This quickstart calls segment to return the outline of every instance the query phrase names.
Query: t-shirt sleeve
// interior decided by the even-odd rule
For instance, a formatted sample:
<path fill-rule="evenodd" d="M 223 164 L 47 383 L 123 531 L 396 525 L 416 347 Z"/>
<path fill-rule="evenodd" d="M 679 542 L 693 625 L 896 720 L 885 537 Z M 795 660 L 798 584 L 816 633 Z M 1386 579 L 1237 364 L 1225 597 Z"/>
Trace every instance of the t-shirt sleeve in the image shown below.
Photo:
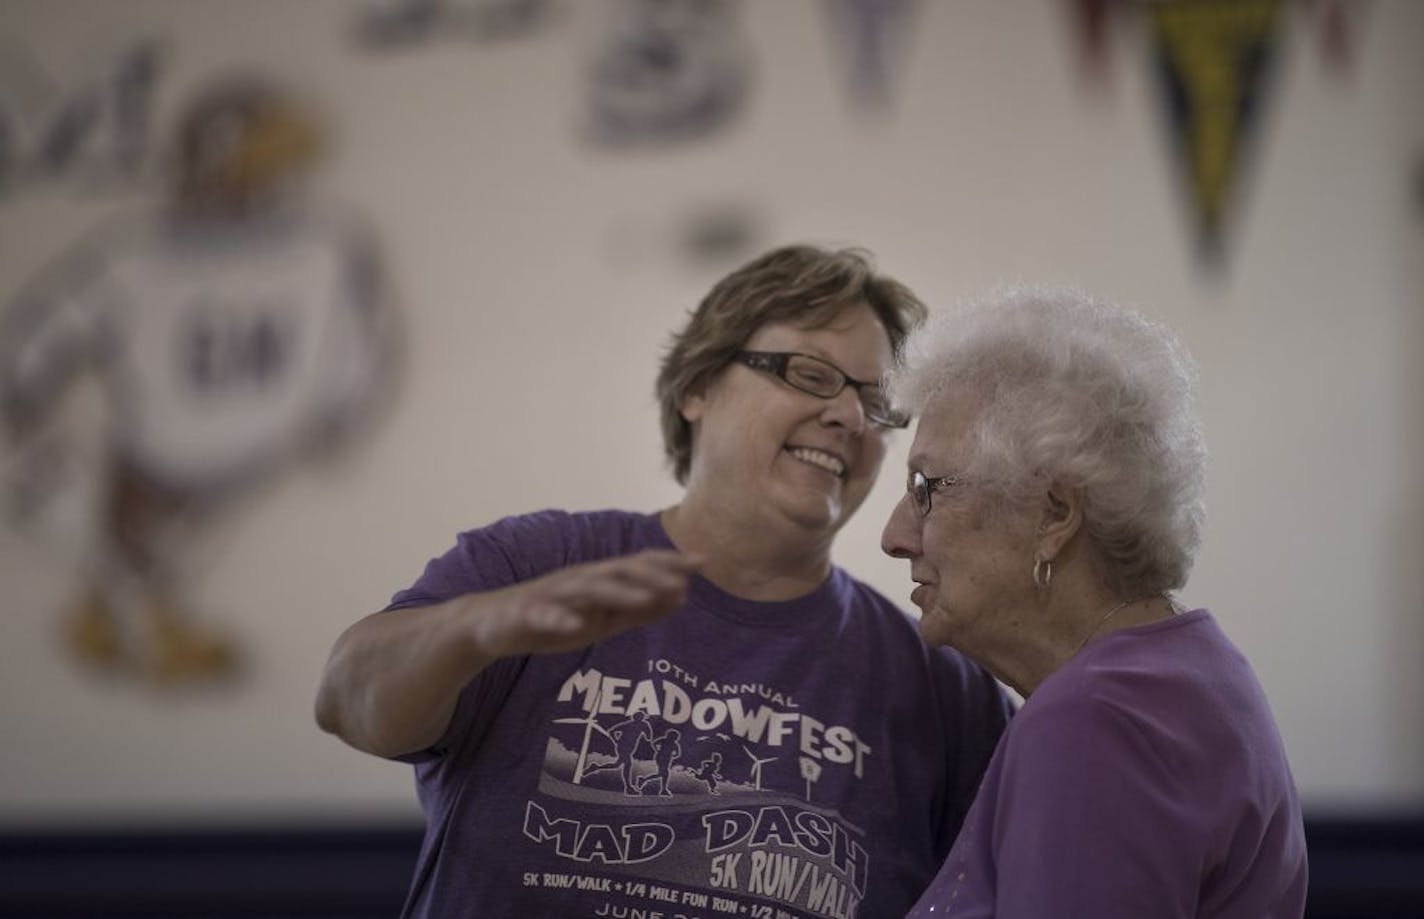
<path fill-rule="evenodd" d="M 385 611 L 403 611 L 408 615 L 420 615 L 419 608 L 449 600 L 465 594 L 494 590 L 540 576 L 577 560 L 566 538 L 570 515 L 553 510 L 523 516 L 506 518 L 484 528 L 460 533 L 454 546 L 444 554 L 429 561 L 420 577 L 409 587 L 396 593 Z M 396 757 L 405 762 L 426 762 L 468 745 L 478 745 L 504 703 L 527 658 L 522 656 L 499 659 L 484 669 L 464 688 L 443 738 L 429 750 Z"/>
<path fill-rule="evenodd" d="M 1005 751 L 1005 765 L 994 804 L 992 839 L 996 877 L 997 915 L 1006 919 L 1043 916 L 1151 916 L 1166 919 L 1195 916 L 1202 871 L 1199 827 L 1185 797 L 1176 793 L 1181 778 L 1173 774 L 1170 753 L 1152 742 L 1150 731 L 1127 714 L 1099 700 L 1083 698 L 1034 712 L 1015 726 Z"/>
<path fill-rule="evenodd" d="M 487 527 L 460 533 L 453 548 L 428 562 L 423 572 L 413 584 L 394 595 L 386 610 L 402 609 L 435 604 L 466 594 L 494 590 L 546 574 L 575 561 L 566 534 L 569 528 L 569 515 L 555 511 L 544 511 L 523 516 L 505 518 Z"/>

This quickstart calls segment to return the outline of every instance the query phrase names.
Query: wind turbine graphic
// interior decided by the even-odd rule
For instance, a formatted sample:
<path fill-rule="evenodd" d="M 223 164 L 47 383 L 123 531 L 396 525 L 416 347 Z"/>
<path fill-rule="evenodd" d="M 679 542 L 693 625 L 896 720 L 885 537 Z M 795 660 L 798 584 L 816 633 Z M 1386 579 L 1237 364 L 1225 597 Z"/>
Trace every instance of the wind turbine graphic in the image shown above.
<path fill-rule="evenodd" d="M 806 783 L 806 800 L 810 802 L 812 785 L 819 780 L 822 770 L 821 764 L 817 760 L 803 755 L 800 759 L 800 768 L 802 776 Z"/>
<path fill-rule="evenodd" d="M 756 757 L 745 744 L 739 744 L 748 757 L 752 760 L 752 766 L 750 772 L 750 777 L 754 783 L 755 790 L 762 791 L 762 767 L 767 763 L 775 761 L 776 757 L 760 758 Z"/>
<path fill-rule="evenodd" d="M 597 722 L 595 715 L 598 709 L 602 688 L 601 680 L 585 716 L 581 718 L 566 718 L 554 719 L 553 723 L 578 724 L 584 724 L 585 727 L 573 777 L 573 784 L 580 784 L 586 764 L 592 733 L 596 729 L 611 741 L 615 741 L 612 735 Z"/>

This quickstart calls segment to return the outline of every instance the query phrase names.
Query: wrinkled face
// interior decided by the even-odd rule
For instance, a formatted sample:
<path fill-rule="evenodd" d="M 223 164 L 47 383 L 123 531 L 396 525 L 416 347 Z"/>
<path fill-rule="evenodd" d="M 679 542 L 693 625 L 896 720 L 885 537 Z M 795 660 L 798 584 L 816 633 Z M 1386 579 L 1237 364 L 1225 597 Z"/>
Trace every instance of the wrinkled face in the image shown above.
<path fill-rule="evenodd" d="M 847 521 L 869 493 L 884 457 L 889 432 L 867 421 L 855 387 L 847 386 L 833 399 L 823 399 L 795 389 L 777 376 L 735 363 L 722 370 L 703 390 L 685 399 L 681 412 L 693 427 L 693 451 L 688 491 L 716 496 L 717 503 L 751 519 L 777 525 L 788 522 L 810 535 L 828 537 Z M 841 312 L 828 324 L 814 329 L 789 323 L 770 323 L 757 330 L 743 347 L 748 350 L 798 352 L 826 360 L 856 380 L 876 381 L 891 367 L 892 351 L 888 336 L 872 309 L 858 304 Z"/>
<path fill-rule="evenodd" d="M 953 646 L 982 661 L 1008 645 L 1033 607 L 1035 590 L 1032 574 L 1036 541 L 1030 518 L 995 507 L 972 479 L 932 491 L 930 513 L 922 516 L 908 490 L 893 510 L 882 534 L 882 550 L 892 556 L 909 560 L 911 579 L 917 584 L 910 598 L 921 609 L 920 632 L 928 643 Z M 908 462 L 908 475 L 918 471 L 931 478 L 963 475 L 963 460 L 969 451 L 968 434 L 977 406 L 942 394 L 931 401 L 919 421 Z"/>

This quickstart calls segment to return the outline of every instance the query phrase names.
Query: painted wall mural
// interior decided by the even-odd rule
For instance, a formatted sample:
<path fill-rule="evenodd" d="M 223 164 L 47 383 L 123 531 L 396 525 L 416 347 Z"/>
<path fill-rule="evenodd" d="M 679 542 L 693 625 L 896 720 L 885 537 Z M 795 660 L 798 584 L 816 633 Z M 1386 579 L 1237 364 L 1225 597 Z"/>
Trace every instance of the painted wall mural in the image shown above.
<path fill-rule="evenodd" d="M 357 13 L 355 32 L 359 45 L 373 50 L 390 50 L 418 45 L 441 38 L 479 42 L 523 36 L 536 31 L 549 16 L 549 0 L 363 0 Z"/>
<path fill-rule="evenodd" d="M 20 188 L 34 183 L 66 181 L 79 188 L 105 188 L 137 182 L 152 165 L 152 102 L 165 61 L 164 44 L 156 38 L 134 39 L 98 55 L 83 69 L 59 73 L 18 37 L 0 34 L 0 203 Z"/>
<path fill-rule="evenodd" d="M 920 5 L 918 0 L 824 0 L 832 42 L 832 51 L 845 76 L 849 101 L 857 111 L 874 111 L 888 108 L 892 104 L 896 80 L 909 54 L 909 47 Z"/>
<path fill-rule="evenodd" d="M 614 0 L 607 5 L 588 71 L 586 135 L 594 144 L 626 145 L 704 138 L 725 126 L 739 113 L 750 79 L 750 58 L 741 29 L 737 5 L 727 0 Z"/>
<path fill-rule="evenodd" d="M 67 74 L 17 38 L 0 36 L 0 208 L 26 188 L 54 182 L 90 192 L 118 186 L 154 192 L 152 207 L 111 217 L 0 303 L 0 398 L 8 439 L 0 466 L 6 519 L 31 533 L 65 531 L 83 583 L 65 616 L 69 653 L 93 669 L 143 673 L 173 683 L 235 675 L 243 658 L 237 640 L 201 615 L 187 588 L 189 541 L 235 502 L 301 459 L 349 446 L 391 388 L 399 345 L 372 234 L 355 215 L 309 198 L 303 180 L 319 162 L 325 140 L 317 118 L 287 90 L 256 76 L 210 83 L 195 93 L 162 145 L 154 116 L 170 62 L 182 49 L 154 36 L 120 40 Z M 737 122 L 752 89 L 755 61 L 737 0 L 619 0 L 574 6 L 547 0 L 362 0 L 329 19 L 354 59 L 370 63 L 378 52 L 431 53 L 438 40 L 542 39 L 577 20 L 588 26 L 585 67 L 567 95 L 582 104 L 581 139 L 602 148 L 643 149 L 717 138 Z M 1273 95 L 1282 90 L 1273 77 L 1287 18 L 1301 16 L 1316 54 L 1343 71 L 1358 46 L 1366 3 L 1331 0 L 1065 0 L 1080 67 L 1099 88 L 1108 79 L 1115 41 L 1133 41 L 1148 65 L 1137 75 L 1154 81 L 1182 185 L 1194 255 L 1208 268 L 1224 263 Z M 823 0 L 808 27 L 829 30 L 832 68 L 856 111 L 889 107 L 923 5 L 914 0 Z M 775 219 L 755 203 L 725 195 L 640 216 L 606 244 L 620 264 L 642 259 L 716 263 L 749 253 Z M 102 389 L 106 434 L 94 446 L 75 433 L 67 395 L 81 379 Z"/>
<path fill-rule="evenodd" d="M 83 667 L 172 685 L 237 676 L 243 653 L 236 638 L 201 614 L 190 597 L 190 561 L 205 529 L 295 461 L 336 453 L 353 442 L 394 380 L 396 330 L 370 233 L 350 216 L 319 206 L 304 196 L 301 183 L 323 149 L 319 121 L 290 92 L 256 76 L 216 81 L 197 93 L 175 125 L 173 166 L 164 201 L 105 221 L 26 285 L 5 308 L 0 334 L 0 406 L 11 446 L 5 469 L 10 524 L 69 542 L 80 584 L 62 619 L 66 650 Z M 104 436 L 86 439 L 65 395 L 85 377 L 96 382 L 103 395 Z M 73 513 L 80 493 L 90 501 L 87 513 Z"/>

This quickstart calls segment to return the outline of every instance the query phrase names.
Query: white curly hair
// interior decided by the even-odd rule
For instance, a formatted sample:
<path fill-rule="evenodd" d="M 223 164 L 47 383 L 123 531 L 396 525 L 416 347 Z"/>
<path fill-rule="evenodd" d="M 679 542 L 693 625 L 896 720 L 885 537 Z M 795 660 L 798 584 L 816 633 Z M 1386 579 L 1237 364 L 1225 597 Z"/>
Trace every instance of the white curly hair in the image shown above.
<path fill-rule="evenodd" d="M 945 397 L 975 400 L 977 410 L 960 470 L 1008 508 L 1029 506 L 1048 480 L 1083 493 L 1085 532 L 1095 547 L 1111 585 L 1132 596 L 1164 593 L 1184 586 L 1199 543 L 1204 517 L 1205 444 L 1192 402 L 1197 376 L 1196 364 L 1173 332 L 1137 313 L 1070 288 L 1009 287 L 935 316 L 906 342 L 904 363 L 888 380 L 898 404 L 918 413 L 933 400 Z"/>

